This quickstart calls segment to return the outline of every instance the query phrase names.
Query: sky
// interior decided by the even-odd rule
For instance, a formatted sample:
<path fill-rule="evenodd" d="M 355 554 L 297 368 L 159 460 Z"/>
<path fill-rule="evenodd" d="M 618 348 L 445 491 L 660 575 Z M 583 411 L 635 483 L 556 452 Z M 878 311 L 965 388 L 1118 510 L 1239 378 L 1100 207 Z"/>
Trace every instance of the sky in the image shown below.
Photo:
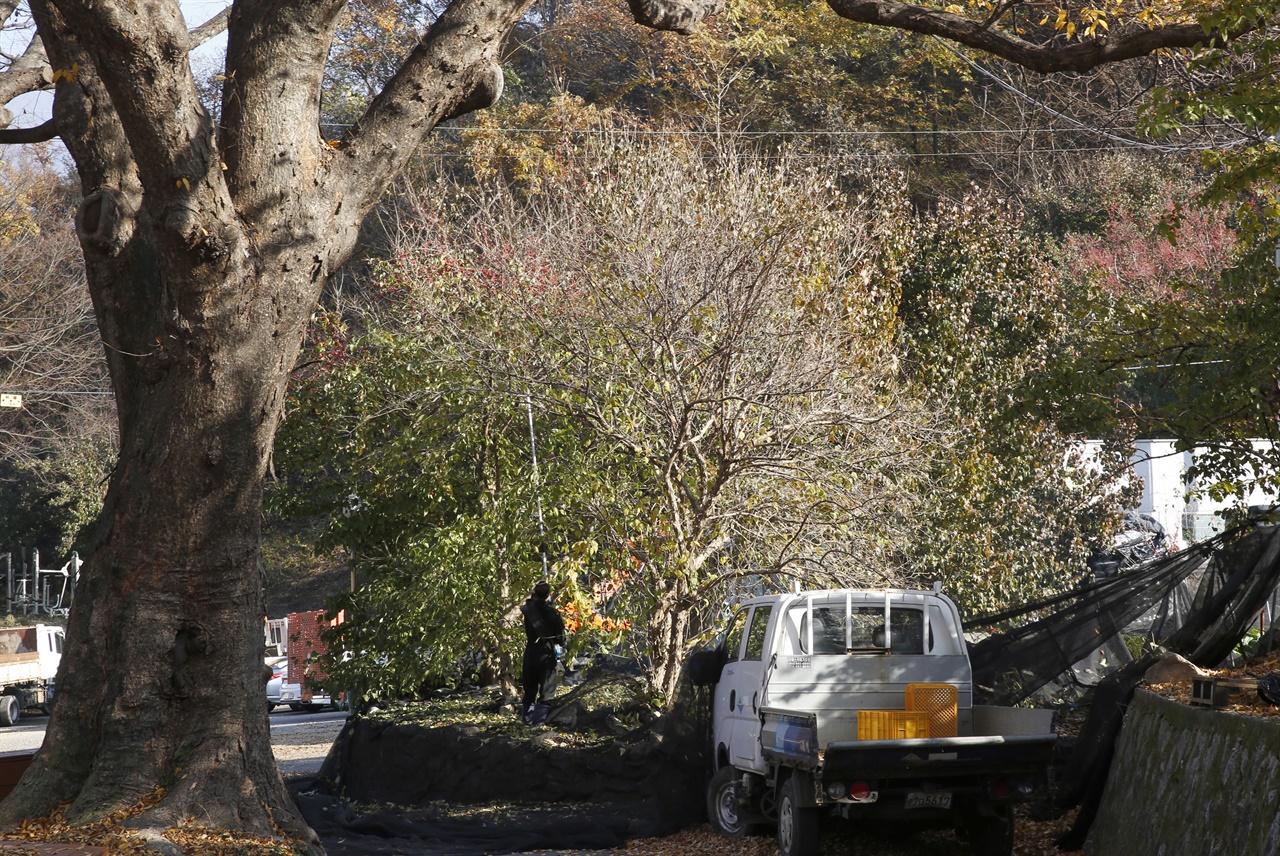
<path fill-rule="evenodd" d="M 15 115 L 14 127 L 28 127 L 37 125 L 47 121 L 51 114 L 53 97 L 51 92 L 38 92 L 22 96 L 6 105 Z M 196 26 L 211 18 L 228 5 L 231 0 L 182 0 L 181 5 L 184 16 L 190 26 Z M 225 33 L 208 42 L 192 53 L 193 70 L 198 75 L 203 73 L 202 65 L 209 65 L 218 61 L 225 51 Z M 0 34 L 0 47 L 10 53 L 19 49 L 29 34 L 16 43 Z"/>

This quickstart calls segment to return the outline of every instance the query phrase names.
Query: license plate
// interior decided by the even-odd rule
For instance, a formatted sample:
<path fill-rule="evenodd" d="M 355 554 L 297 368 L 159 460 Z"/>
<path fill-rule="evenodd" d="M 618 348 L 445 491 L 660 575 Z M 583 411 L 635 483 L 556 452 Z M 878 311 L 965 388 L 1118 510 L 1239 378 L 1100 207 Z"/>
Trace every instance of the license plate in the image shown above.
<path fill-rule="evenodd" d="M 950 809 L 952 800 L 952 792 L 915 792 L 906 794 L 905 809 L 924 808 Z"/>

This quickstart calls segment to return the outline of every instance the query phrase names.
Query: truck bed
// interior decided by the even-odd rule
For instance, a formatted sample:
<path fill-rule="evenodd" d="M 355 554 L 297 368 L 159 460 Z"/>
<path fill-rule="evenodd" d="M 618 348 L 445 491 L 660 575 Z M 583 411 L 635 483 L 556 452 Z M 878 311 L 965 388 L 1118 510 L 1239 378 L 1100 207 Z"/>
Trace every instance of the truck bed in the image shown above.
<path fill-rule="evenodd" d="M 887 740 L 845 741 L 828 745 L 823 754 L 824 775 L 837 777 L 852 776 L 880 779 L 971 775 L 993 773 L 1031 773 L 1047 768 L 1057 736 L 1047 734 Z"/>
<path fill-rule="evenodd" d="M 762 713 L 761 752 L 771 761 L 795 768 L 812 770 L 821 767 L 826 776 L 856 776 L 870 778 L 911 778 L 923 776 L 1029 772 L 1046 769 L 1057 737 L 1052 733 L 885 740 L 845 740 L 832 742 L 820 749 L 817 715 L 811 713 L 765 708 Z"/>
<path fill-rule="evenodd" d="M 9 685 L 22 682 L 41 679 L 42 673 L 42 668 L 39 652 L 25 652 L 0 655 L 0 685 Z"/>

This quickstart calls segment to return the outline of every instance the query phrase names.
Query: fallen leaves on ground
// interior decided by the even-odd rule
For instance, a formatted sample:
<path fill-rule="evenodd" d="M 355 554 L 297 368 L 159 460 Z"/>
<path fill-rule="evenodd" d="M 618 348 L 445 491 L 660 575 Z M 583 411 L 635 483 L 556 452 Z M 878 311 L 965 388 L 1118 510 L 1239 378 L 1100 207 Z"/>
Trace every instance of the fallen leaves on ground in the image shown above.
<path fill-rule="evenodd" d="M 1214 671 L 1211 676 L 1216 679 L 1245 680 L 1256 680 L 1280 670 L 1280 650 L 1239 667 Z M 1234 695 L 1234 702 L 1221 708 L 1203 708 L 1261 718 L 1280 718 L 1280 707 L 1273 706 L 1259 698 L 1255 690 L 1243 690 Z M 1145 688 L 1168 699 L 1191 706 L 1192 682 L 1188 680 L 1161 684 L 1144 684 Z"/>
<path fill-rule="evenodd" d="M 901 828 L 861 827 L 836 820 L 824 826 L 821 844 L 822 856 L 936 856 L 940 853 L 957 853 L 968 852 L 951 830 L 913 831 Z M 708 856 L 776 856 L 779 848 L 772 833 L 732 839 L 717 834 L 706 824 L 682 830 L 670 836 L 632 841 L 622 847 L 607 851 L 538 851 L 549 856 Z M 1014 856 L 1062 856 L 1069 851 L 1058 850 L 1054 842 L 1069 829 L 1075 818 L 1075 810 L 1051 819 L 1036 820 L 1028 808 L 1018 808 Z"/>
<path fill-rule="evenodd" d="M 164 794 L 164 789 L 158 789 L 131 806 L 113 811 L 97 821 L 73 826 L 65 818 L 65 805 L 46 817 L 24 820 L 19 827 L 0 834 L 6 840 L 105 847 L 114 856 L 155 856 L 156 850 L 149 847 L 145 836 L 123 826 L 124 822 L 158 805 Z M 183 853 L 205 856 L 294 856 L 297 851 L 293 842 L 213 829 L 196 825 L 185 825 L 164 830 L 163 839 L 179 846 Z"/>

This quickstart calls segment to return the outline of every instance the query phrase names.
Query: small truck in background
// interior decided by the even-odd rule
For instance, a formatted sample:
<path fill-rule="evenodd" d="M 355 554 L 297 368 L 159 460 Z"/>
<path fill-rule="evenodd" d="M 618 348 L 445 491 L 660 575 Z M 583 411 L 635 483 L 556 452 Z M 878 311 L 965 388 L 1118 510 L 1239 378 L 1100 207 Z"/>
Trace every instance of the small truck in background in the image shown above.
<path fill-rule="evenodd" d="M 936 584 L 933 591 L 881 590 L 828 590 L 759 596 L 746 601 L 734 612 L 720 645 L 693 671 L 712 686 L 712 774 L 707 791 L 707 810 L 713 829 L 734 838 L 765 824 L 776 824 L 781 856 L 817 856 L 821 815 L 837 815 L 853 822 L 908 824 L 913 829 L 936 827 L 959 829 L 978 856 L 1010 856 L 1014 840 L 1013 805 L 1046 797 L 1053 744 L 1052 711 L 974 706 L 971 669 L 958 611 Z"/>
<path fill-rule="evenodd" d="M 55 678 L 63 650 L 64 630 L 61 626 L 39 624 L 31 626 L 0 628 L 0 726 L 12 726 L 19 720 L 22 710 L 29 708 L 41 708 L 47 712 L 53 700 Z"/>

